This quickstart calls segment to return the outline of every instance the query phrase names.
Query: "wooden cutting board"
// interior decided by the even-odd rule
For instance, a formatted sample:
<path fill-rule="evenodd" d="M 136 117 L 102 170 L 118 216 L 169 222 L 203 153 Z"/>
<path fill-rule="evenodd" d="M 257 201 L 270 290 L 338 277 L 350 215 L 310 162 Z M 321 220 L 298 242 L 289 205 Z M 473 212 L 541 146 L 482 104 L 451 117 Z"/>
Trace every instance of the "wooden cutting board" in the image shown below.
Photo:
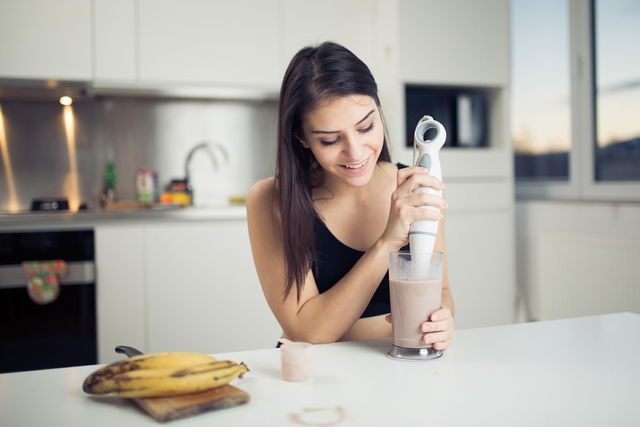
<path fill-rule="evenodd" d="M 154 418 L 157 422 L 164 422 L 199 414 L 211 410 L 226 408 L 235 406 L 246 403 L 250 400 L 248 393 L 232 385 L 229 384 L 204 392 L 171 397 L 143 398 L 137 398 L 131 399 L 140 407 Z M 120 345 L 115 348 L 116 353 L 124 354 L 130 357 L 144 353 L 137 349 L 126 345 Z"/>
<path fill-rule="evenodd" d="M 136 398 L 132 400 L 158 422 L 163 422 L 199 414 L 207 411 L 231 407 L 246 403 L 251 399 L 248 393 L 232 385 L 226 385 L 205 392 L 171 397 L 147 398 Z"/>

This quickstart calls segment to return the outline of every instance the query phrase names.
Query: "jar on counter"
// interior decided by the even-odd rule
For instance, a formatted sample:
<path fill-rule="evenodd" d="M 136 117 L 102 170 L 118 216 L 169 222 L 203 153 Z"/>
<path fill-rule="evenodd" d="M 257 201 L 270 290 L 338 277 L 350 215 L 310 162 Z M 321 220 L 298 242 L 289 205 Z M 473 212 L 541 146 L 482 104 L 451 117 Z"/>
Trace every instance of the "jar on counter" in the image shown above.
<path fill-rule="evenodd" d="M 137 202 L 150 204 L 158 201 L 158 176 L 156 172 L 149 168 L 145 167 L 141 167 L 137 169 L 136 178 L 136 188 Z"/>

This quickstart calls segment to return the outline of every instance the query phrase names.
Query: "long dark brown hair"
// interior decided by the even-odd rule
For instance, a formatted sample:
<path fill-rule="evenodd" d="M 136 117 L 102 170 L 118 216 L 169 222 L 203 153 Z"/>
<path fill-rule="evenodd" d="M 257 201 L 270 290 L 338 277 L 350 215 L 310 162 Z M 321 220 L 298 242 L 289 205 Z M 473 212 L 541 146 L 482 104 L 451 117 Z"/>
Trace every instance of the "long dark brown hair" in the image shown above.
<path fill-rule="evenodd" d="M 284 295 L 286 299 L 295 283 L 298 301 L 304 281 L 314 259 L 314 223 L 317 215 L 313 206 L 312 189 L 322 183 L 323 171 L 310 150 L 305 148 L 299 141 L 304 139 L 302 127 L 305 116 L 324 100 L 351 95 L 365 95 L 373 98 L 381 113 L 376 83 L 368 67 L 359 58 L 346 48 L 336 43 L 326 42 L 315 47 L 305 47 L 294 56 L 285 73 L 281 87 L 279 105 L 276 181 L 278 192 L 285 267 L 285 280 Z M 385 130 L 384 142 L 378 161 L 390 161 Z"/>

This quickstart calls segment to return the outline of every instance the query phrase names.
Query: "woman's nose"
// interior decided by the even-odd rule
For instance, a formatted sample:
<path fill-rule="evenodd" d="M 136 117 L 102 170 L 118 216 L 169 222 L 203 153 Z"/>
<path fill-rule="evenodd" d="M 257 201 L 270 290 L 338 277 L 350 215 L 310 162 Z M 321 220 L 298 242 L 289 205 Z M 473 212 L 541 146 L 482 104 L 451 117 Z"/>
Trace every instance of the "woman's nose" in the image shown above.
<path fill-rule="evenodd" d="M 350 159 L 358 161 L 363 159 L 360 158 L 362 154 L 363 150 L 363 145 L 358 136 L 359 135 L 350 134 L 345 137 L 344 151 Z"/>

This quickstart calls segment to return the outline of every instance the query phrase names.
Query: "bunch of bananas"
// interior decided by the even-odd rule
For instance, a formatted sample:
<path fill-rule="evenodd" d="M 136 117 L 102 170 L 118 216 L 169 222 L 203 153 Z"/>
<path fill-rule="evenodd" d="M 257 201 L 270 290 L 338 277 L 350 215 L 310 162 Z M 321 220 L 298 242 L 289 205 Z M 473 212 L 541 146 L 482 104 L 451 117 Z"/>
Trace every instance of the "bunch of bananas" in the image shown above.
<path fill-rule="evenodd" d="M 241 377 L 249 370 L 245 364 L 231 361 L 220 361 L 210 356 L 201 353 L 179 352 L 164 352 L 143 354 L 109 364 L 95 371 L 86 378 L 83 384 L 83 390 L 90 394 L 112 394 L 117 396 L 134 398 L 143 397 L 164 397 L 201 392 L 225 385 L 237 377 Z"/>

